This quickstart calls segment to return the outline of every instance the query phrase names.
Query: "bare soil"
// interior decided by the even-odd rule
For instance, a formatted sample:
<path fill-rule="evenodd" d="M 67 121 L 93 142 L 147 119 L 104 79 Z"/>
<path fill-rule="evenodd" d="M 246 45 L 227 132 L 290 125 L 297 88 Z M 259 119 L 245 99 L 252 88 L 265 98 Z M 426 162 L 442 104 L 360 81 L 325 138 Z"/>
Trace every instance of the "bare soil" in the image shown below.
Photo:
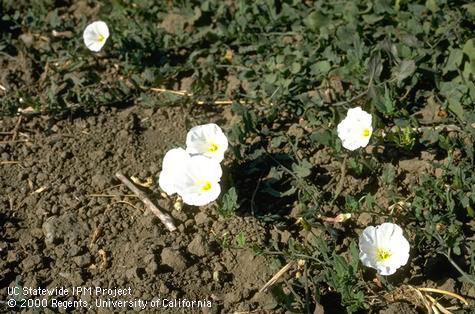
<path fill-rule="evenodd" d="M 260 222 L 251 217 L 221 218 L 212 206 L 203 208 L 185 208 L 181 211 L 170 211 L 178 228 L 178 232 L 170 233 L 153 214 L 145 210 L 142 203 L 113 176 L 116 171 L 139 178 L 143 182 L 158 175 L 164 153 L 170 148 L 184 145 L 186 131 L 185 110 L 174 108 L 153 110 L 136 106 L 122 110 L 103 108 L 91 115 L 58 121 L 44 116 L 29 118 L 5 118 L 0 123 L 0 132 L 15 132 L 15 143 L 11 134 L 2 136 L 5 140 L 0 146 L 1 161 L 15 161 L 0 165 L 0 186 L 1 192 L 0 231 L 0 299 L 7 300 L 7 287 L 106 287 L 131 288 L 133 299 L 151 300 L 157 298 L 200 300 L 211 300 L 213 305 L 209 312 L 225 312 L 255 308 L 272 308 L 276 306 L 271 296 L 256 293 L 272 275 L 274 271 L 263 256 L 257 256 L 249 249 L 233 248 L 234 238 L 243 231 L 250 242 L 261 243 L 266 233 Z M 156 184 L 146 190 L 153 201 L 169 209 L 174 207 L 161 197 Z"/>

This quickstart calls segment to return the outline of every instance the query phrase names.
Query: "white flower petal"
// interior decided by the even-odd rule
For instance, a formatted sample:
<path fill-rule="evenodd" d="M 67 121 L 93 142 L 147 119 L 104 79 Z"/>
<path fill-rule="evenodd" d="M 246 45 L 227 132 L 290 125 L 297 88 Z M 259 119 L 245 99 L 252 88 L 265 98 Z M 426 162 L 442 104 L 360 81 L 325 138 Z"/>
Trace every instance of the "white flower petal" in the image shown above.
<path fill-rule="evenodd" d="M 199 191 L 189 192 L 182 195 L 183 202 L 186 204 L 196 206 L 203 206 L 208 204 L 212 202 L 218 198 L 221 192 L 220 184 L 217 182 L 212 185 L 212 186 L 208 192 L 204 193 L 200 193 Z"/>
<path fill-rule="evenodd" d="M 176 191 L 182 198 L 185 204 L 197 206 L 203 206 L 215 200 L 219 197 L 221 190 L 219 182 L 222 174 L 222 170 L 220 165 L 216 160 L 200 155 L 195 155 L 190 157 L 184 166 L 184 170 L 180 177 L 176 179 L 175 183 Z"/>
<path fill-rule="evenodd" d="M 177 192 L 177 188 L 176 187 L 178 178 L 183 177 L 184 168 L 190 158 L 190 157 L 183 148 L 179 148 L 169 150 L 165 155 L 162 164 L 162 170 L 159 176 L 159 185 L 162 190 L 169 195 L 171 195 Z"/>
<path fill-rule="evenodd" d="M 376 238 L 377 227 L 371 226 L 369 226 L 365 228 L 362 234 L 363 235 L 365 240 L 372 244 L 376 244 L 374 242 Z M 360 240 L 361 242 L 361 237 Z"/>
<path fill-rule="evenodd" d="M 171 195 L 175 194 L 176 192 L 174 176 L 175 175 L 171 172 L 163 171 L 160 173 L 159 180 L 159 185 L 160 187 L 166 194 Z"/>
<path fill-rule="evenodd" d="M 222 169 L 218 162 L 215 160 L 205 157 L 201 155 L 198 155 L 191 157 L 191 162 L 187 170 L 189 174 L 193 177 L 197 178 L 202 177 L 212 181 L 219 181 L 222 175 Z"/>
<path fill-rule="evenodd" d="M 337 131 L 338 135 L 342 142 L 343 147 L 349 150 L 355 150 L 361 147 L 367 146 L 371 137 L 373 129 L 372 128 L 372 116 L 363 110 L 359 107 L 348 109 L 347 116 L 337 125 Z"/>
<path fill-rule="evenodd" d="M 106 42 L 110 34 L 108 27 L 106 23 L 102 21 L 97 21 L 88 25 L 85 29 L 83 35 L 83 39 L 86 46 L 89 50 L 96 52 L 100 51 Z"/>
<path fill-rule="evenodd" d="M 106 38 L 104 39 L 108 39 L 109 35 L 109 29 L 106 23 L 102 21 L 98 21 L 91 24 L 94 25 L 94 30 L 95 28 L 96 33 L 100 34 Z"/>
<path fill-rule="evenodd" d="M 394 268 L 386 266 L 381 266 L 377 268 L 380 275 L 386 276 L 394 274 L 396 272 L 397 268 Z"/>
<path fill-rule="evenodd" d="M 360 256 L 359 254 L 360 259 L 363 264 L 364 265 L 368 267 L 375 268 L 376 268 L 376 264 L 374 262 L 374 256 L 372 256 L 369 254 L 362 252 L 360 252 Z"/>
<path fill-rule="evenodd" d="M 398 225 L 391 223 L 384 223 L 376 227 L 372 226 L 368 226 L 359 237 L 359 246 L 360 252 L 359 256 L 363 265 L 376 269 L 380 275 L 390 275 L 396 272 L 398 268 L 406 264 L 409 258 L 410 245 L 406 238 L 403 235 L 403 231 Z"/>
<path fill-rule="evenodd" d="M 169 150 L 165 155 L 163 159 L 163 164 L 162 169 L 179 169 L 183 168 L 183 166 L 190 157 L 188 153 L 182 148 L 176 148 Z"/>
<path fill-rule="evenodd" d="M 227 150 L 229 144 L 227 138 L 219 126 L 213 123 L 202 125 L 193 127 L 187 134 L 186 141 L 186 149 L 189 154 L 200 154 L 213 159 L 219 162 L 223 160 L 225 151 Z"/>

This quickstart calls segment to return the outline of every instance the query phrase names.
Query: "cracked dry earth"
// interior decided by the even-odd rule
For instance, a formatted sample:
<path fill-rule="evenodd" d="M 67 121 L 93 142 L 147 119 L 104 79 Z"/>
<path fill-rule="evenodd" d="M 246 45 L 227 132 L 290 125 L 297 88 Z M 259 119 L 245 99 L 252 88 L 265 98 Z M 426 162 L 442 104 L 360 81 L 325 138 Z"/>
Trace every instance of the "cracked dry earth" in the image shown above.
<path fill-rule="evenodd" d="M 129 177 L 134 176 L 143 182 L 159 173 L 164 152 L 173 147 L 183 146 L 187 129 L 192 125 L 209 122 L 218 122 L 226 129 L 225 123 L 203 114 L 190 118 L 184 108 L 153 109 L 135 106 L 123 109 L 101 107 L 91 114 L 57 121 L 45 116 L 3 118 L 0 122 L 0 154 L 2 162 L 0 169 L 0 257 L 0 300 L 7 300 L 7 287 L 56 288 L 93 287 L 130 289 L 130 295 L 121 299 L 130 300 L 139 299 L 148 301 L 160 298 L 212 301 L 212 308 L 196 309 L 173 308 L 163 312 L 201 312 L 215 313 L 275 308 L 276 304 L 271 295 L 257 292 L 276 271 L 263 256 L 257 256 L 250 250 L 223 245 L 227 239 L 233 239 L 241 232 L 245 232 L 248 242 L 260 243 L 266 233 L 265 227 L 252 217 L 243 215 L 225 219 L 218 215 L 215 206 L 196 208 L 185 207 L 182 211 L 169 210 L 178 228 L 178 232 L 170 233 L 152 213 L 144 209 L 143 203 L 114 177 L 115 172 L 120 171 Z M 156 183 L 145 190 L 153 201 L 169 209 L 174 207 L 161 197 Z M 93 303 L 95 296 L 70 296 L 59 298 L 64 301 L 82 299 Z M 68 312 L 73 309 L 55 308 L 44 312 Z M 5 304 L 0 304 L 0 310 L 10 311 Z M 76 308 L 73 312 L 87 312 L 85 308 Z M 110 312 L 111 309 L 96 309 L 99 312 Z M 18 312 L 32 310 L 17 308 Z"/>

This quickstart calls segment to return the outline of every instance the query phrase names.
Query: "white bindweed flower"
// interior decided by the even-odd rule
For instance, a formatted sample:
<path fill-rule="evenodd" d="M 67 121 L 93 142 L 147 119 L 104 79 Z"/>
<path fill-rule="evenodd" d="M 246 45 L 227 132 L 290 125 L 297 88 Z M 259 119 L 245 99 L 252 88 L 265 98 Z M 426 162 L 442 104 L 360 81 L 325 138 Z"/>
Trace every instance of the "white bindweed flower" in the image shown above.
<path fill-rule="evenodd" d="M 224 154 L 228 147 L 228 142 L 227 138 L 219 126 L 213 123 L 202 125 L 193 127 L 187 134 L 186 140 L 187 152 L 193 155 L 200 154 L 213 159 L 220 163 L 223 160 Z"/>
<path fill-rule="evenodd" d="M 337 126 L 337 131 L 338 135 L 342 142 L 343 147 L 347 149 L 352 151 L 358 148 L 367 146 L 373 131 L 372 126 L 372 116 L 360 107 L 356 107 L 348 110 L 347 115 Z"/>
<path fill-rule="evenodd" d="M 166 194 L 171 195 L 177 193 L 176 184 L 177 179 L 183 176 L 184 167 L 188 162 L 191 157 L 189 155 L 183 148 L 176 148 L 168 151 L 165 155 L 162 164 L 162 170 L 159 176 L 159 186 Z"/>
<path fill-rule="evenodd" d="M 88 25 L 85 29 L 83 35 L 84 43 L 88 49 L 95 52 L 99 52 L 102 48 L 106 42 L 109 36 L 109 31 L 108 27 L 106 23 L 102 21 L 97 21 Z"/>
<path fill-rule="evenodd" d="M 203 206 L 217 199 L 220 194 L 221 190 L 219 182 L 222 174 L 222 170 L 220 165 L 216 160 L 200 155 L 190 156 L 187 162 L 183 166 L 183 170 L 180 174 L 180 178 L 175 178 L 175 185 L 177 193 L 181 196 L 185 204 L 197 206 Z"/>
<path fill-rule="evenodd" d="M 390 275 L 395 273 L 398 268 L 406 264 L 408 260 L 410 247 L 409 243 L 403 235 L 403 231 L 398 225 L 391 223 L 384 223 L 376 227 L 372 226 L 365 228 L 359 239 L 360 259 L 365 266 L 373 268 L 377 270 L 378 274 L 383 275 Z"/>

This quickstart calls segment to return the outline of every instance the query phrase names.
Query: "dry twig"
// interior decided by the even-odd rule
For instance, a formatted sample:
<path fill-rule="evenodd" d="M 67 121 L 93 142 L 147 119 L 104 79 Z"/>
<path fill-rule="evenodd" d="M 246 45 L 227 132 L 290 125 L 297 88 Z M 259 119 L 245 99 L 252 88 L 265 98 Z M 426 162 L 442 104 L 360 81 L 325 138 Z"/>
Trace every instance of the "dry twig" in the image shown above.
<path fill-rule="evenodd" d="M 345 221 L 351 218 L 351 213 L 341 213 L 334 217 L 333 217 L 318 215 L 317 218 L 323 221 L 327 222 L 336 223 L 340 223 Z"/>
<path fill-rule="evenodd" d="M 437 313 L 450 314 L 454 314 L 451 312 L 443 306 L 434 298 L 429 295 L 426 294 L 425 296 L 431 303 L 431 308 L 434 313 L 439 314 Z"/>
<path fill-rule="evenodd" d="M 127 201 L 120 200 L 110 204 L 111 205 L 120 204 L 124 204 L 128 205 L 136 210 L 141 211 L 143 212 L 144 210 L 135 206 L 131 203 Z"/>
<path fill-rule="evenodd" d="M 406 287 L 410 288 L 411 295 L 417 297 L 414 299 L 406 299 L 417 306 L 423 305 L 426 309 L 429 314 L 438 314 L 442 313 L 445 314 L 451 314 L 450 310 L 458 308 L 454 307 L 446 308 L 441 304 L 433 297 L 428 293 L 436 293 L 455 298 L 462 302 L 464 305 L 468 305 L 467 300 L 461 296 L 455 293 L 448 291 L 435 288 L 421 287 L 420 288 L 407 285 Z"/>
<path fill-rule="evenodd" d="M 137 195 L 133 194 L 120 195 L 108 194 L 87 194 L 86 197 L 104 197 L 108 198 L 123 197 L 138 197 Z"/>
<path fill-rule="evenodd" d="M 0 164 L 3 164 L 1 165 L 6 164 L 17 164 L 21 162 L 17 161 L 0 161 Z"/>
<path fill-rule="evenodd" d="M 114 175 L 127 186 L 133 193 L 137 195 L 147 208 L 151 210 L 161 221 L 166 227 L 171 232 L 176 230 L 176 226 L 174 224 L 172 219 L 169 215 L 164 213 L 140 190 L 129 180 L 122 174 L 122 173 L 118 172 Z"/>
<path fill-rule="evenodd" d="M 175 91 L 162 88 L 150 88 L 150 90 L 155 92 L 162 93 L 168 93 L 180 96 L 189 97 L 195 96 L 194 95 L 194 94 L 184 90 Z M 231 100 L 216 100 L 214 101 L 197 101 L 195 102 L 199 105 L 209 104 L 222 105 L 230 105 L 235 101 Z M 245 104 L 248 102 L 242 101 L 236 101 L 241 104 Z"/>
<path fill-rule="evenodd" d="M 0 141 L 0 144 L 18 143 L 23 142 L 29 142 L 29 140 L 8 140 L 6 141 Z"/>
<path fill-rule="evenodd" d="M 459 300 L 466 305 L 468 305 L 468 303 L 466 299 L 459 295 L 455 293 L 449 291 L 433 288 L 427 288 L 421 287 L 423 288 L 417 288 L 421 291 L 426 292 L 431 292 L 446 295 L 450 296 Z"/>
<path fill-rule="evenodd" d="M 13 131 L 11 132 L 13 133 L 11 141 L 14 142 L 15 142 L 15 141 L 17 137 L 19 128 L 22 121 L 22 116 L 19 116 L 17 122 Z"/>
<path fill-rule="evenodd" d="M 274 285 L 277 280 L 283 275 L 293 266 L 294 262 L 292 261 L 288 263 L 271 278 L 259 291 L 259 293 L 265 292 L 273 285 Z"/>
<path fill-rule="evenodd" d="M 99 238 L 103 233 L 103 228 L 100 226 L 94 230 L 94 231 L 91 237 L 90 244 L 89 242 L 89 246 L 91 249 L 93 245 Z"/>

